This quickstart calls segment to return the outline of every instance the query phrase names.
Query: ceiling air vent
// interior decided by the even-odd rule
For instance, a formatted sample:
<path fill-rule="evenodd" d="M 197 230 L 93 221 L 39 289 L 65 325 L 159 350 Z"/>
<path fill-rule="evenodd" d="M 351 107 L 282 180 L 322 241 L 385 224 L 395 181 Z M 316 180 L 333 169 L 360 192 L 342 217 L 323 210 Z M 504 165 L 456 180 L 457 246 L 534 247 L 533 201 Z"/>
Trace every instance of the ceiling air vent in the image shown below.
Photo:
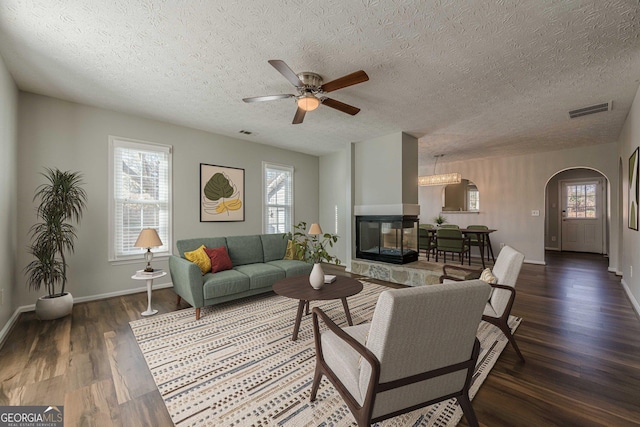
<path fill-rule="evenodd" d="M 611 111 L 612 107 L 612 101 L 604 103 L 569 111 L 569 118 L 575 118 L 583 116 L 607 111 Z"/>

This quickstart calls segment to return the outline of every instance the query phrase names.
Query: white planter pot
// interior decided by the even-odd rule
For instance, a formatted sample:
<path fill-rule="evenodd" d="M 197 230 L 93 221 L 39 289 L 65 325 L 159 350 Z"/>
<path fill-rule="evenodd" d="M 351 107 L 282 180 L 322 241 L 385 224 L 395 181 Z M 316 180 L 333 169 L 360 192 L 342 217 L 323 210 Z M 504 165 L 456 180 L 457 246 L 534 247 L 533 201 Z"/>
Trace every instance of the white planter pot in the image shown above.
<path fill-rule="evenodd" d="M 51 298 L 48 296 L 39 297 L 36 303 L 36 309 L 35 309 L 37 317 L 41 320 L 52 320 L 64 317 L 68 315 L 72 312 L 73 304 L 73 296 L 69 293 L 65 293 L 64 295 Z"/>
<path fill-rule="evenodd" d="M 310 284 L 313 288 L 317 290 L 321 289 L 324 284 L 324 273 L 320 263 L 315 263 L 309 277 Z"/>

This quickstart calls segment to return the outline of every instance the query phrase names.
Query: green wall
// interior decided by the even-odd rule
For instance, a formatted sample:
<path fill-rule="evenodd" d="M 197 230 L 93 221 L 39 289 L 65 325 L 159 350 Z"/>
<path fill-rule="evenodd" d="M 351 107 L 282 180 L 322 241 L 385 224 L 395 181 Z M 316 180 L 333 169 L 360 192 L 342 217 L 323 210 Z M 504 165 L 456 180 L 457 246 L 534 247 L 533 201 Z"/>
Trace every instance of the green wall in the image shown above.
<path fill-rule="evenodd" d="M 88 194 L 88 208 L 80 225 L 75 254 L 70 257 L 69 291 L 79 300 L 128 292 L 141 286 L 129 278 L 144 262 L 113 264 L 108 261 L 108 136 L 112 135 L 164 144 L 173 145 L 173 240 L 193 237 L 256 234 L 262 232 L 262 161 L 295 166 L 295 220 L 318 221 L 319 184 L 318 179 L 318 157 L 148 119 L 20 91 L 18 122 L 19 126 L 18 175 L 17 269 L 21 270 L 30 260 L 25 250 L 28 244 L 28 229 L 35 220 L 32 195 L 42 179 L 40 172 L 47 167 L 81 171 L 84 175 Z M 199 219 L 199 163 L 245 168 L 245 222 L 201 223 Z M 24 277 L 20 274 L 17 279 L 16 306 L 33 305 L 39 294 L 27 291 L 24 285 Z M 154 257 L 154 265 L 168 270 L 167 261 Z M 166 275 L 165 284 L 171 280 Z"/>

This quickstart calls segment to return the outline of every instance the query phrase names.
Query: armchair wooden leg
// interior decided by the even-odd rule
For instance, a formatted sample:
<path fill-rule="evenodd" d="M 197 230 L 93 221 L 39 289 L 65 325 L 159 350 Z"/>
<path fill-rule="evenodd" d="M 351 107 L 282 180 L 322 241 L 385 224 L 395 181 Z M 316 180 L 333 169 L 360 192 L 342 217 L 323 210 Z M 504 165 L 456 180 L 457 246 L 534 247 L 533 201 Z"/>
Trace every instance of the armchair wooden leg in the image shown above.
<path fill-rule="evenodd" d="M 512 345 L 517 354 L 523 363 L 525 362 L 525 359 L 522 354 L 509 327 L 505 324 L 505 328 L 501 328 L 501 329 Z"/>
<path fill-rule="evenodd" d="M 177 300 L 176 305 L 180 305 L 181 301 L 181 296 L 179 295 L 177 295 Z"/>
<path fill-rule="evenodd" d="M 519 357 L 524 364 L 525 360 L 517 344 L 509 326 L 506 319 L 498 318 L 487 317 L 483 316 L 482 320 L 486 321 L 500 328 L 503 333 L 511 344 Z"/>
<path fill-rule="evenodd" d="M 322 377 L 322 373 L 317 360 L 316 364 L 314 376 L 311 392 L 310 399 L 312 402 L 316 400 L 317 393 L 320 383 Z"/>
<path fill-rule="evenodd" d="M 457 399 L 462 409 L 467 422 L 470 427 L 479 427 L 478 421 L 470 401 L 469 397 L 465 395 L 461 396 L 458 396 Z"/>
<path fill-rule="evenodd" d="M 196 316 L 196 320 L 199 320 L 200 318 L 201 310 L 200 308 L 196 308 L 196 313 L 195 311 Z"/>

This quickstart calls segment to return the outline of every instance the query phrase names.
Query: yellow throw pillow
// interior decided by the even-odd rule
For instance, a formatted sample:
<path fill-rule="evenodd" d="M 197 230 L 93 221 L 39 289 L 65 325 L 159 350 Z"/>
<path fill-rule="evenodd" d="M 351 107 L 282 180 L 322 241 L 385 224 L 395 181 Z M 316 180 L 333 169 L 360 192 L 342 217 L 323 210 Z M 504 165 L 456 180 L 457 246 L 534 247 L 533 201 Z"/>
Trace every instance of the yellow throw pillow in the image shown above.
<path fill-rule="evenodd" d="M 211 271 L 211 262 L 209 257 L 204 249 L 206 245 L 201 245 L 199 248 L 193 251 L 184 253 L 185 258 L 190 261 L 196 264 L 200 269 L 203 275 Z"/>
<path fill-rule="evenodd" d="M 290 240 L 289 240 L 287 244 L 287 248 L 283 259 L 288 260 L 298 260 L 302 259 L 298 256 L 297 249 L 298 249 L 297 245 L 294 241 Z"/>
<path fill-rule="evenodd" d="M 485 268 L 481 274 L 479 279 L 486 282 L 490 284 L 495 284 L 497 283 L 497 279 L 493 274 L 490 268 Z"/>

